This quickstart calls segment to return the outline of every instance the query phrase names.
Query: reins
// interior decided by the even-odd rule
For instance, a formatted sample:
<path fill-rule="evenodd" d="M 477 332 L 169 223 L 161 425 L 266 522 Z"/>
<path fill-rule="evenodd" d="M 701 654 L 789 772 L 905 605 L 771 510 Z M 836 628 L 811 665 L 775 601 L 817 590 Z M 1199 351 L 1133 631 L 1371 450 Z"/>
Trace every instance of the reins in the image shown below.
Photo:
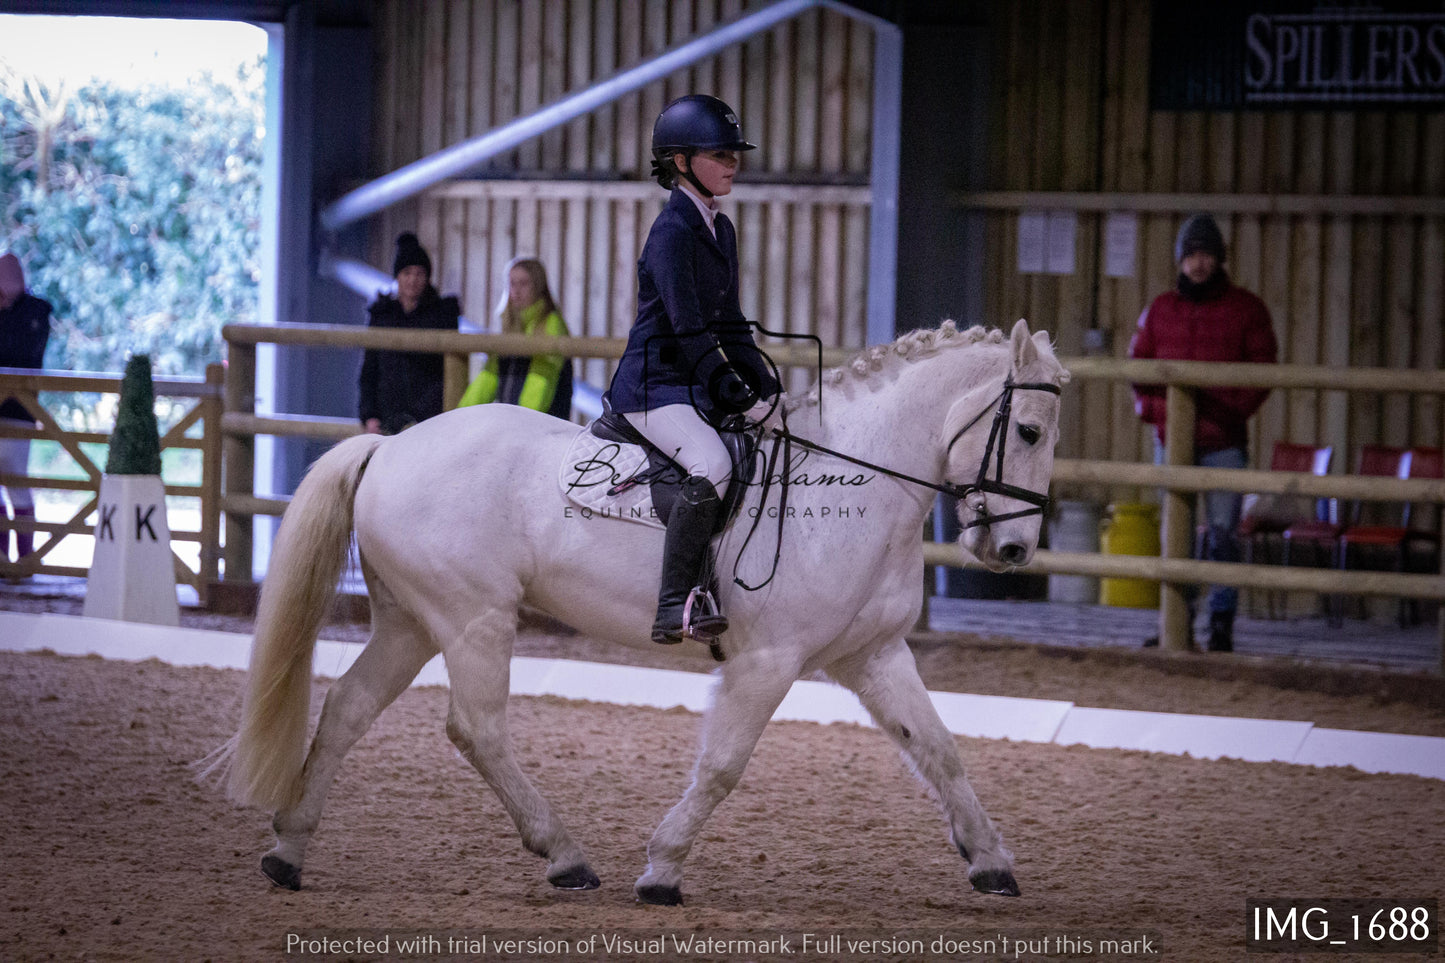
<path fill-rule="evenodd" d="M 960 486 L 946 480 L 934 483 L 813 442 L 791 433 L 786 426 L 772 429 L 773 444 L 765 469 L 758 512 L 734 562 L 734 582 L 749 592 L 761 589 L 771 582 L 779 564 L 792 461 L 792 446 L 833 457 L 888 476 L 962 500 L 975 493 L 995 494 L 1025 502 L 1033 507 L 995 516 L 988 512 L 986 500 L 974 519 L 962 525 L 965 529 L 1047 512 L 1051 500 L 1046 492 L 1035 492 L 1003 481 L 1003 468 L 1013 392 L 1017 390 L 1035 390 L 1061 395 L 1061 386 L 1045 382 L 1014 382 L 1010 373 L 998 394 L 952 436 L 945 450 L 945 461 L 954 446 L 990 409 L 996 401 L 998 405 L 978 473 L 973 483 Z M 778 478 L 780 493 L 776 549 L 769 577 L 757 585 L 749 585 L 737 575 L 738 565 L 760 523 L 774 477 L 780 447 L 783 454 L 783 473 Z M 995 465 L 994 478 L 988 478 L 991 459 Z"/>

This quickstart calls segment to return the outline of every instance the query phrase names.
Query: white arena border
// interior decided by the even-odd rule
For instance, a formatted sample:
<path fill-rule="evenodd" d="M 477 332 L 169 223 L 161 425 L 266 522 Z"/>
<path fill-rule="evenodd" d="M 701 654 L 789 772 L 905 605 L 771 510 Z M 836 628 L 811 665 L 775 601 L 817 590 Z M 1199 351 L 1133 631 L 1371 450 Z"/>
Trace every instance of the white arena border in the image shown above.
<path fill-rule="evenodd" d="M 955 734 L 971 737 L 1159 752 L 1203 759 L 1227 758 L 1318 766 L 1352 766 L 1364 772 L 1410 774 L 1445 780 L 1445 738 L 1318 728 L 1312 723 L 1079 707 L 1070 702 L 938 692 L 929 694 L 946 726 Z M 250 635 L 49 614 L 0 612 L 0 650 L 80 656 L 92 655 L 127 661 L 157 659 L 170 665 L 244 669 L 249 665 Z M 575 661 L 513 657 L 510 690 L 515 694 L 704 711 L 716 677 L 699 673 Z M 797 681 L 772 718 L 782 720 L 873 725 L 851 692 L 827 682 Z M 336 678 L 350 666 L 362 648 L 359 644 L 320 641 L 312 664 L 317 675 Z M 425 666 L 412 685 L 448 685 L 440 656 Z"/>

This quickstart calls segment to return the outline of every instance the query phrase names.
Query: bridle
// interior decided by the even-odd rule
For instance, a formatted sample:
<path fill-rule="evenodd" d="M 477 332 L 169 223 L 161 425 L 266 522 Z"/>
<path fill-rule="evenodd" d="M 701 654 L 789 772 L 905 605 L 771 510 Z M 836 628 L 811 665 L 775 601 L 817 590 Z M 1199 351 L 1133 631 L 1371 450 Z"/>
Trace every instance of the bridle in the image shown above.
<path fill-rule="evenodd" d="M 1051 500 L 1046 492 L 1037 492 L 1003 482 L 1003 468 L 1013 392 L 1019 390 L 1042 391 L 1061 396 L 1061 386 L 1046 382 L 1014 382 L 1010 372 L 998 394 L 952 436 L 945 450 L 945 464 L 956 443 L 987 413 L 994 402 L 998 404 L 977 476 L 972 483 L 960 486 L 946 480 L 936 483 L 885 467 L 807 440 L 788 431 L 785 418 L 782 427 L 772 429 L 773 447 L 766 464 L 760 500 L 766 502 L 781 448 L 783 464 L 776 550 L 771 574 L 761 584 L 750 585 L 738 577 L 737 569 L 763 515 L 760 511 L 745 539 L 734 564 L 734 582 L 748 591 L 755 591 L 767 585 L 775 574 L 781 553 L 784 517 L 786 513 L 793 446 L 837 458 L 882 474 L 948 495 L 964 502 L 973 493 L 996 494 L 1029 503 L 1032 507 L 1009 513 L 996 515 L 988 513 L 986 496 L 981 509 L 970 507 L 976 514 L 974 519 L 962 525 L 966 529 L 1047 512 Z M 994 477 L 989 477 L 990 460 L 994 462 Z"/>
<path fill-rule="evenodd" d="M 998 404 L 981 464 L 973 483 L 960 486 L 945 480 L 941 483 L 935 483 L 896 471 L 814 443 L 793 434 L 784 428 L 774 432 L 782 439 L 805 449 L 838 458 L 898 479 L 951 496 L 962 501 L 974 493 L 995 494 L 1026 502 L 1033 507 L 997 516 L 988 512 L 986 498 L 982 509 L 973 520 L 964 524 L 965 529 L 1037 514 L 1043 516 L 1051 502 L 1047 492 L 1037 492 L 1003 482 L 1003 469 L 1013 392 L 1020 390 L 1043 391 L 1061 396 L 1061 386 L 1046 382 L 1014 382 L 1011 373 L 1006 379 L 999 394 L 953 435 L 945 449 L 945 463 L 956 443 L 988 412 L 995 400 Z M 994 477 L 989 477 L 990 459 L 994 461 Z"/>

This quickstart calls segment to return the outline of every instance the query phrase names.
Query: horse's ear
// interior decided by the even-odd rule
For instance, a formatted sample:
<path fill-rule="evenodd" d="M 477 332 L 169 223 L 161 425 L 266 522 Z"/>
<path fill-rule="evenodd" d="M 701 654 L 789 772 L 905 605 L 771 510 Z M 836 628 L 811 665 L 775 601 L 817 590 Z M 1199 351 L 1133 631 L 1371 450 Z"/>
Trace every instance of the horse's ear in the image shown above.
<path fill-rule="evenodd" d="M 1016 323 L 1011 333 L 1011 347 L 1012 367 L 1015 372 L 1020 372 L 1028 365 L 1038 359 L 1039 355 L 1038 346 L 1034 343 L 1026 320 L 1021 318 Z"/>

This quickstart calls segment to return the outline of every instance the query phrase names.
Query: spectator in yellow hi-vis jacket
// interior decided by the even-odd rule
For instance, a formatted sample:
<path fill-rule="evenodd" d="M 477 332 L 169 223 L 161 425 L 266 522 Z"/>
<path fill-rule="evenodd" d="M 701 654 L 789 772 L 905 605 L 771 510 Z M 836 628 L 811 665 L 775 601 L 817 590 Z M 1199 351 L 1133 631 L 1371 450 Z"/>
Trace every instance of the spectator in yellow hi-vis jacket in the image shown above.
<path fill-rule="evenodd" d="M 464 393 L 458 406 L 498 402 L 516 404 L 566 419 L 570 418 L 573 382 L 571 359 L 561 354 L 531 356 L 492 356 Z M 517 257 L 507 265 L 508 289 L 497 310 L 502 333 L 567 337 L 569 332 L 550 291 L 544 266 L 534 257 Z"/>

